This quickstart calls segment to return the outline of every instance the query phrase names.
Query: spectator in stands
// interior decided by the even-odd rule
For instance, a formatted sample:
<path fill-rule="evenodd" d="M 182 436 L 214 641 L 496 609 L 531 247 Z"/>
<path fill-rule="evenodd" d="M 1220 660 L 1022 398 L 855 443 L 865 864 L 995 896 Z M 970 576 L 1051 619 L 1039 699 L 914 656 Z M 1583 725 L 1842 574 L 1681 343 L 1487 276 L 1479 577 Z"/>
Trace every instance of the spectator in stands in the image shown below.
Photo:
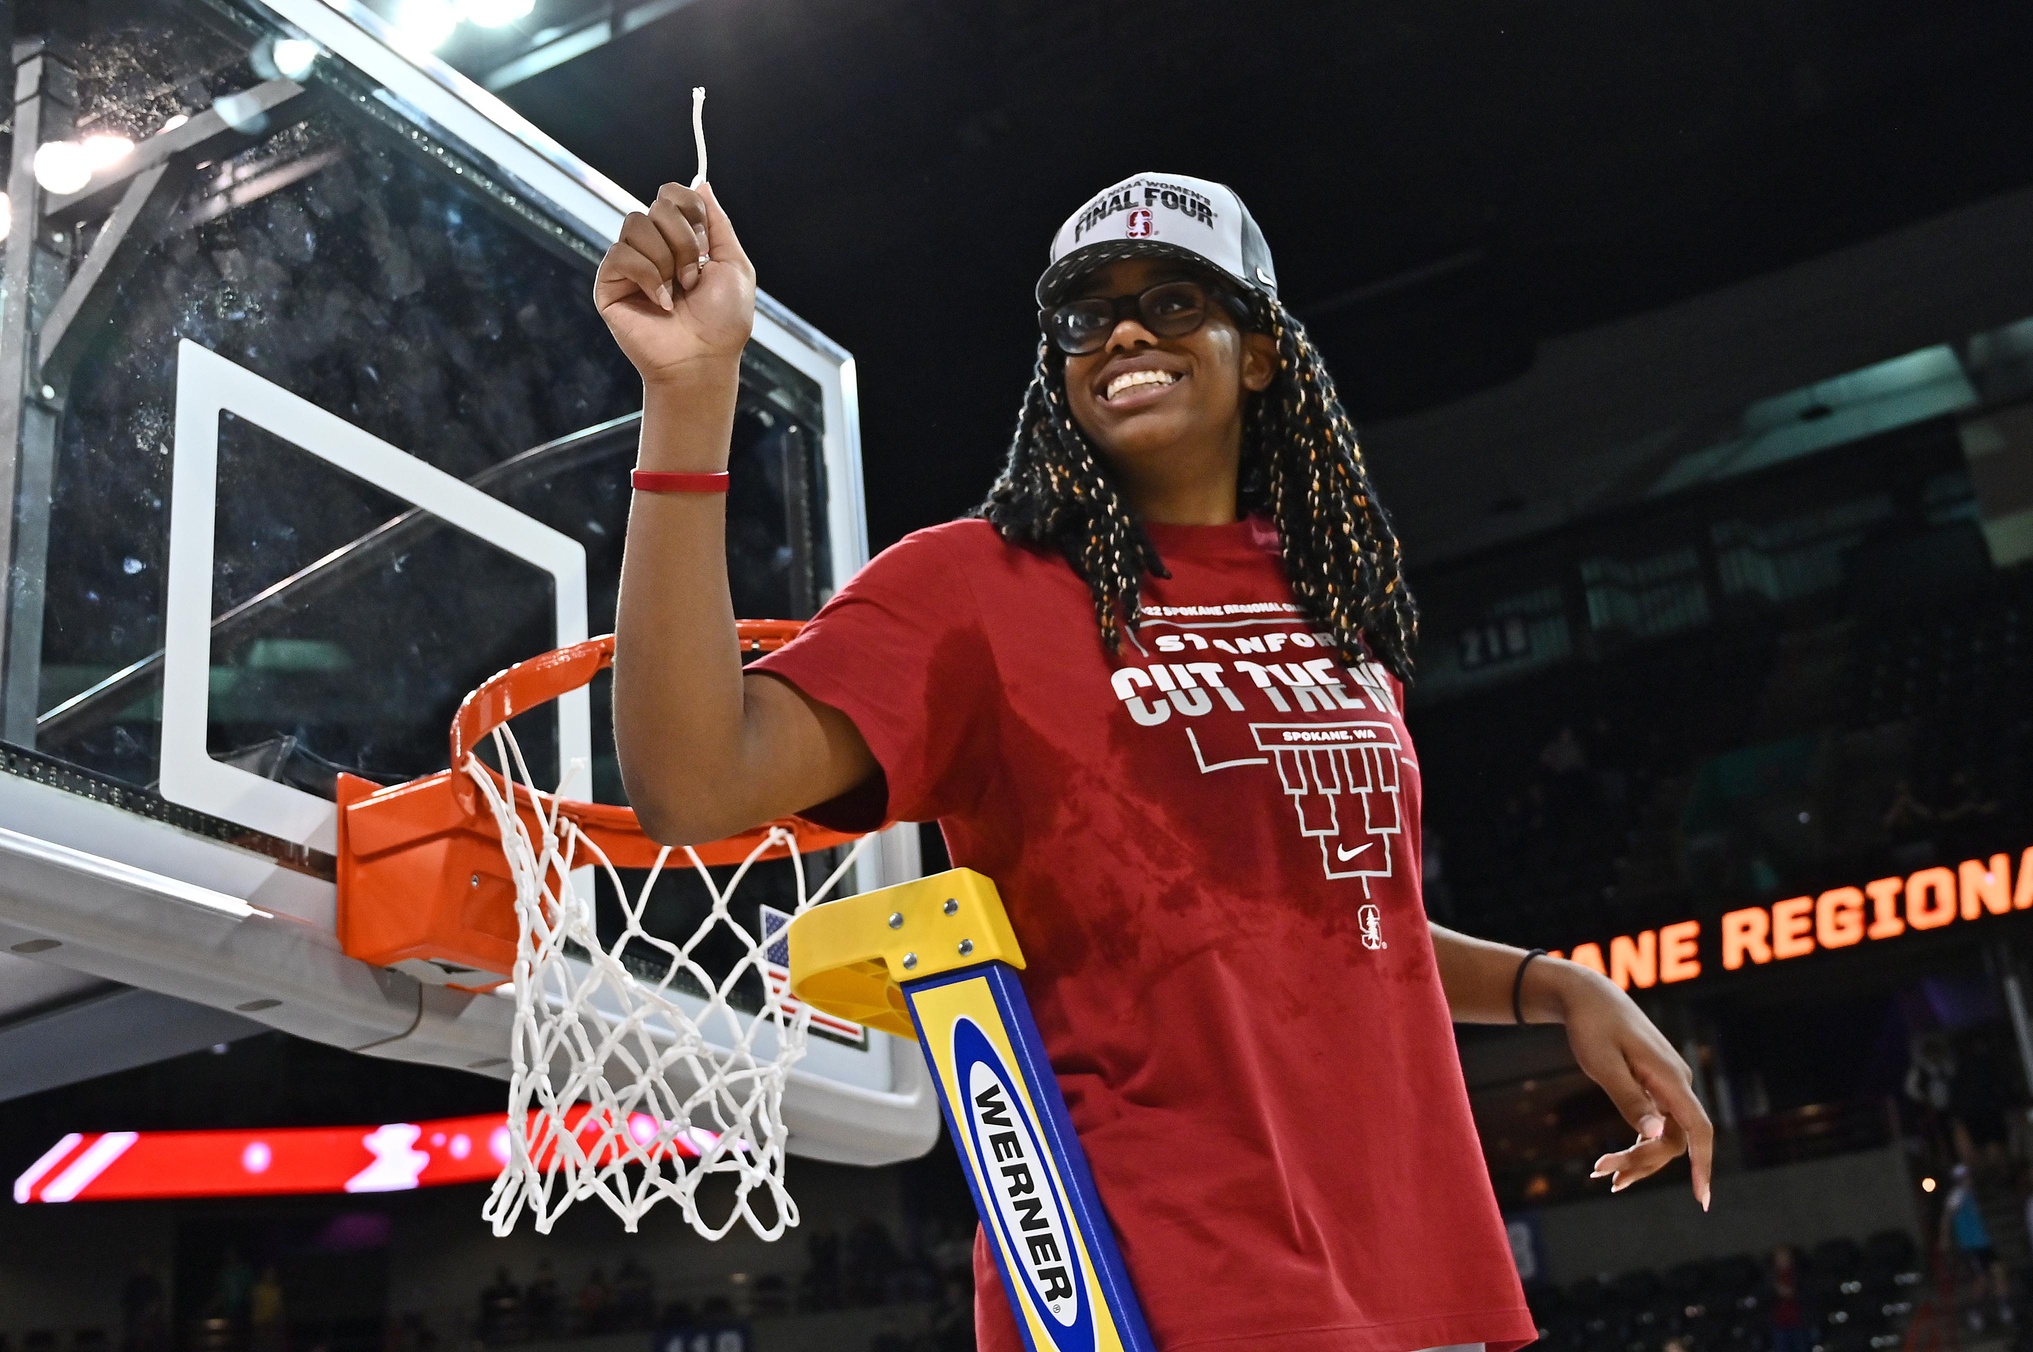
<path fill-rule="evenodd" d="M 612 1327 L 618 1330 L 646 1331 L 650 1328 L 654 1312 L 654 1279 L 643 1266 L 632 1255 L 624 1260 L 617 1272 L 614 1285 Z"/>
<path fill-rule="evenodd" d="M 1783 880 L 1767 854 L 1761 850 L 1754 853 L 1747 862 L 1748 884 L 1753 895 L 1763 898 L 1776 897 L 1784 888 Z"/>
<path fill-rule="evenodd" d="M 899 1258 L 897 1246 L 885 1227 L 877 1220 L 870 1218 L 858 1223 L 850 1233 L 845 1245 L 843 1271 L 844 1293 L 849 1304 L 856 1306 L 869 1306 L 884 1303 L 889 1276 L 895 1271 Z"/>
<path fill-rule="evenodd" d="M 123 1289 L 123 1344 L 126 1352 L 162 1352 L 167 1343 L 167 1313 L 163 1288 L 151 1262 L 144 1259 L 138 1263 Z"/>
<path fill-rule="evenodd" d="M 559 1296 L 557 1283 L 550 1261 L 545 1259 L 538 1261 L 534 1276 L 525 1291 L 523 1304 L 527 1329 L 531 1337 L 540 1338 L 555 1337 L 558 1331 Z"/>
<path fill-rule="evenodd" d="M 436 1335 L 421 1313 L 410 1312 L 388 1322 L 384 1330 L 383 1352 L 433 1352 L 437 1345 Z"/>
<path fill-rule="evenodd" d="M 1996 799 L 1985 794 L 1970 771 L 1964 768 L 1955 770 L 1950 779 L 1946 803 L 1937 814 L 1937 819 L 1944 822 L 1958 821 L 1966 818 L 1995 816 L 2001 808 Z"/>
<path fill-rule="evenodd" d="M 500 1266 L 490 1284 L 481 1291 L 479 1299 L 479 1337 L 485 1344 L 496 1345 L 519 1338 L 523 1334 L 522 1317 L 523 1311 L 522 1294 L 506 1266 Z"/>
<path fill-rule="evenodd" d="M 278 1270 L 273 1263 L 264 1267 L 259 1278 L 251 1289 L 249 1305 L 249 1352 L 286 1352 L 288 1343 L 283 1291 Z"/>
<path fill-rule="evenodd" d="M 583 1335 L 605 1333 L 608 1329 L 614 1292 L 607 1282 L 602 1268 L 593 1267 L 576 1297 L 576 1332 Z"/>
<path fill-rule="evenodd" d="M 1904 1084 L 1905 1095 L 1917 1104 L 1936 1113 L 1945 1112 L 1951 1104 L 1956 1067 L 1954 1052 L 1947 1039 L 1939 1034 L 1925 1034 L 1912 1040 L 1909 1055 L 1909 1066 Z"/>
<path fill-rule="evenodd" d="M 1597 765 L 1595 776 L 1597 794 L 1604 807 L 1620 813 L 1629 796 L 1629 776 L 1623 767 L 1609 765 Z M 1619 746 L 1620 739 L 1610 721 L 1599 714 L 1591 725 L 1591 743 L 1598 749 Z"/>
<path fill-rule="evenodd" d="M 244 1323 L 255 1278 L 254 1270 L 239 1254 L 238 1249 L 230 1245 L 224 1249 L 211 1303 L 215 1311 L 238 1323 Z"/>
<path fill-rule="evenodd" d="M 1422 842 L 1422 893 L 1429 919 L 1438 923 L 1451 926 L 1455 923 L 1453 902 L 1445 872 L 1444 853 L 1444 839 L 1438 830 L 1429 828 L 1424 832 Z"/>
<path fill-rule="evenodd" d="M 788 1313 L 791 1308 L 787 1283 L 781 1273 L 765 1273 L 758 1277 L 754 1284 L 752 1297 L 755 1314 L 759 1316 L 773 1316 Z"/>
<path fill-rule="evenodd" d="M 936 1269 L 942 1277 L 965 1276 L 971 1290 L 974 1225 L 969 1223 L 947 1223 L 927 1246 L 928 1253 Z"/>
<path fill-rule="evenodd" d="M 1940 1242 L 1944 1254 L 1952 1254 L 1957 1265 L 1966 1322 L 1973 1332 L 1982 1332 L 1990 1314 L 2003 1320 L 2010 1316 L 2007 1280 L 1979 1202 L 1973 1172 L 1969 1163 L 1957 1163 L 1952 1173 L 1952 1185 L 1943 1203 Z"/>
<path fill-rule="evenodd" d="M 1788 1246 L 1780 1245 L 1772 1253 L 1771 1352 L 1810 1352 L 1812 1342 L 1801 1299 L 1799 1276 L 1794 1251 Z"/>
<path fill-rule="evenodd" d="M 842 1301 L 841 1244 L 839 1234 L 828 1226 L 814 1230 L 807 1238 L 808 1269 L 803 1279 L 806 1308 L 816 1311 L 827 1311 L 840 1308 Z"/>
<path fill-rule="evenodd" d="M 1569 775 L 1584 771 L 1589 767 L 1587 754 L 1572 726 L 1563 724 L 1556 735 L 1542 749 L 1538 756 L 1541 766 L 1557 780 Z"/>
<path fill-rule="evenodd" d="M 1910 781 L 1902 777 L 1894 785 L 1893 798 L 1884 815 L 1883 822 L 1886 830 L 1896 838 L 1902 838 L 1924 829 L 1934 821 L 1934 811 L 1916 797 Z"/>
<path fill-rule="evenodd" d="M 1589 772 L 1589 756 L 1572 726 L 1563 724 L 1557 734 L 1540 752 L 1539 761 L 1549 777 L 1548 797 L 1557 822 L 1570 828 L 1593 818 L 1595 783 Z"/>
<path fill-rule="evenodd" d="M 976 1352 L 973 1308 L 973 1283 L 970 1269 L 966 1271 L 949 1271 L 943 1281 L 939 1300 L 929 1316 L 928 1352 Z"/>
<path fill-rule="evenodd" d="M 1974 773 L 1966 767 L 1956 769 L 1951 775 L 1936 816 L 1942 830 L 1941 847 L 1952 854 L 1972 853 L 1994 846 L 1997 842 L 1993 838 L 2001 809 L 2000 801 L 1985 792 Z"/>

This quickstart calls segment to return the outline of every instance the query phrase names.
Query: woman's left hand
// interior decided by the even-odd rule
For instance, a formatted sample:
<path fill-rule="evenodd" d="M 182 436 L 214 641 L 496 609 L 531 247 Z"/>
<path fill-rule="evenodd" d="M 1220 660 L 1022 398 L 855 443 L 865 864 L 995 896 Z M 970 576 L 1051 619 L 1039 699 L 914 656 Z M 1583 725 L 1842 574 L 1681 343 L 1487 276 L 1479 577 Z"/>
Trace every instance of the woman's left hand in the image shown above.
<path fill-rule="evenodd" d="M 1606 1154 L 1596 1161 L 1592 1177 L 1611 1177 L 1613 1193 L 1653 1174 L 1683 1153 L 1689 1154 L 1693 1193 L 1705 1211 L 1710 1205 L 1713 1128 L 1693 1089 L 1691 1068 L 1627 994 L 1601 974 L 1574 963 L 1542 959 L 1532 965 L 1545 970 L 1527 972 L 1527 986 L 1538 984 L 1540 997 L 1558 1006 L 1576 1062 L 1609 1096 L 1639 1137 L 1630 1148 Z"/>

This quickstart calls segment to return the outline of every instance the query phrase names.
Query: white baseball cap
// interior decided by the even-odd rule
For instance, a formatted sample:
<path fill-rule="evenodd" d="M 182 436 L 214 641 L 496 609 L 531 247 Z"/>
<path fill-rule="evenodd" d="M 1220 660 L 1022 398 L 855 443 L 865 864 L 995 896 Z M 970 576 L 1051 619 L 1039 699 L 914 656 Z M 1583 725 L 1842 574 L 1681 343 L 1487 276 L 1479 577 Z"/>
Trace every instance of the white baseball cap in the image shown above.
<path fill-rule="evenodd" d="M 1073 281 L 1099 265 L 1129 257 L 1164 257 L 1209 266 L 1249 291 L 1276 297 L 1277 282 L 1270 254 L 1260 229 L 1234 191 L 1222 184 L 1190 176 L 1147 173 L 1128 178 L 1100 192 L 1065 221 L 1052 241 L 1048 266 L 1037 284 L 1036 295 L 1040 307 L 1056 304 Z"/>

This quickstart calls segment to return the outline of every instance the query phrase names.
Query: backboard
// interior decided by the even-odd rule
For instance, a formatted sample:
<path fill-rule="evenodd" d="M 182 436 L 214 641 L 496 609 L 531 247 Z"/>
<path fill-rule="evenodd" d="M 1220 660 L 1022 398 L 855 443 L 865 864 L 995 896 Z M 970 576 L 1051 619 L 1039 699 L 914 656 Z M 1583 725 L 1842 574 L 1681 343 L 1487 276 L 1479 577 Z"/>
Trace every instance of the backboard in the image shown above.
<path fill-rule="evenodd" d="M 342 771 L 390 784 L 445 768 L 447 724 L 464 693 L 510 663 L 611 629 L 641 389 L 589 304 L 592 269 L 634 202 L 491 98 L 430 58 L 398 51 L 373 15 L 342 0 L 126 0 L 93 8 L 94 28 L 15 48 L 22 61 L 5 284 L 39 302 L 0 325 L 0 452 L 12 489 L 9 596 L 0 655 L 0 987 L 0 1042 L 88 1037 L 63 1009 L 97 1001 L 92 1038 L 106 1042 L 108 995 L 151 991 L 148 1038 L 67 1060 L 96 1069 L 185 1048 L 160 1032 L 184 1018 L 201 1046 L 227 1020 L 251 1020 L 365 1053 L 505 1074 L 508 1002 L 346 959 L 334 942 L 334 778 Z M 852 358 L 765 295 L 744 367 L 730 493 L 729 563 L 739 614 L 803 619 L 866 558 Z M 817 1038 L 785 1105 L 794 1152 L 873 1162 L 920 1153 L 937 1125 L 917 1049 L 875 1033 Z M 622 802 L 604 682 L 516 723 L 542 782 L 571 762 L 591 767 L 578 795 Z M 37 183 L 33 145 L 123 135 L 135 146 L 79 183 Z M 916 874 L 915 837 L 903 832 L 864 854 L 855 883 L 864 889 Z M 54 1081 L 39 1071 L 0 1085 L 0 1097 Z"/>

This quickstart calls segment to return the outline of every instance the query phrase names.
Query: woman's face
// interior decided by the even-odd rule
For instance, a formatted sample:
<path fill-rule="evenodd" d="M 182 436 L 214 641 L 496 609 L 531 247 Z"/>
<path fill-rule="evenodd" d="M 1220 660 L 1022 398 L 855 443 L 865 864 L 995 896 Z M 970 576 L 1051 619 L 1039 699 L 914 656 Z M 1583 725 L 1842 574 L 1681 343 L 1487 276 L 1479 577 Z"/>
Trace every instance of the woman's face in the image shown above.
<path fill-rule="evenodd" d="M 1276 347 L 1269 335 L 1241 331 L 1226 308 L 1213 303 L 1201 328 L 1178 338 L 1160 338 L 1146 329 L 1136 315 L 1120 320 L 1099 352 L 1065 358 L 1067 395 L 1076 421 L 1111 462 L 1129 468 L 1155 468 L 1159 461 L 1205 449 L 1239 456 L 1243 408 L 1249 393 L 1264 390 L 1275 372 Z M 1075 288 L 1069 298 L 1133 296 L 1159 283 L 1199 277 L 1189 269 L 1162 259 L 1121 260 L 1096 269 Z"/>

